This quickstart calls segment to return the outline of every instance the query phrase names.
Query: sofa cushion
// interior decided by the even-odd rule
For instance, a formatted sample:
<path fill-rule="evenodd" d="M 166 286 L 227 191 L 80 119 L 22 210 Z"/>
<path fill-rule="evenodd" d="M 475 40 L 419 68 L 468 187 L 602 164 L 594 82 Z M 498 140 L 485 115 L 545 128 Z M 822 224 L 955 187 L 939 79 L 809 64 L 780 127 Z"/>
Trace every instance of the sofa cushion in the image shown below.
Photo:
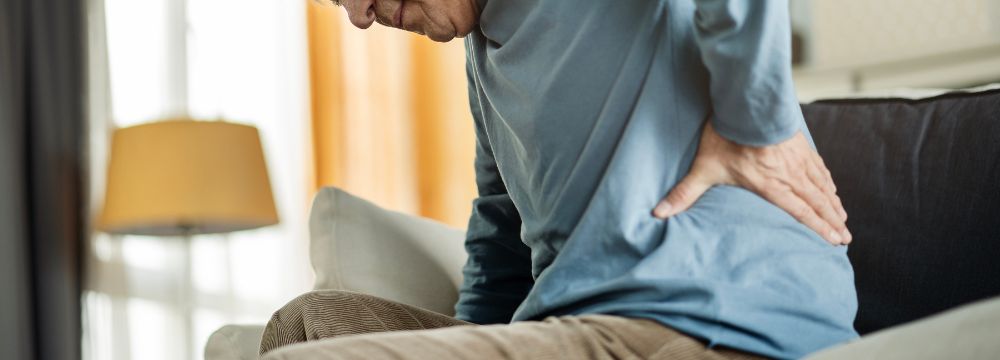
<path fill-rule="evenodd" d="M 458 294 L 457 289 L 461 281 L 461 270 L 467 256 L 464 250 L 464 232 L 433 221 L 388 210 L 336 188 L 323 188 L 315 197 L 310 216 L 310 255 L 316 278 L 315 289 L 335 289 L 355 291 L 373 295 L 452 316 Z"/>
<path fill-rule="evenodd" d="M 1000 294 L 1000 161 L 1000 89 L 971 93 L 957 92 L 924 99 L 852 99 L 821 101 L 802 106 L 818 150 L 831 172 L 849 216 L 848 225 L 855 239 L 847 252 L 854 266 L 859 300 L 859 312 L 854 326 L 862 334 L 923 317 L 962 304 Z"/>

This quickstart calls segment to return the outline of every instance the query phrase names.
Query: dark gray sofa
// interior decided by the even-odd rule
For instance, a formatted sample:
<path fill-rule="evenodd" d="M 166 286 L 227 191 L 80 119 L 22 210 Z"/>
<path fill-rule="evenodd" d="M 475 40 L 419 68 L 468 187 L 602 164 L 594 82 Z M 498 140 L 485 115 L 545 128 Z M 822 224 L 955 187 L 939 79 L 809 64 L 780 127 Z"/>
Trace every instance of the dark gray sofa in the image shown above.
<path fill-rule="evenodd" d="M 855 236 L 848 253 L 854 267 L 859 303 L 855 327 L 862 335 L 933 314 L 963 304 L 1000 294 L 1000 89 L 972 93 L 956 92 L 918 100 L 895 98 L 873 99 L 843 99 L 813 102 L 802 107 L 818 149 L 831 172 L 849 217 L 848 225 Z"/>

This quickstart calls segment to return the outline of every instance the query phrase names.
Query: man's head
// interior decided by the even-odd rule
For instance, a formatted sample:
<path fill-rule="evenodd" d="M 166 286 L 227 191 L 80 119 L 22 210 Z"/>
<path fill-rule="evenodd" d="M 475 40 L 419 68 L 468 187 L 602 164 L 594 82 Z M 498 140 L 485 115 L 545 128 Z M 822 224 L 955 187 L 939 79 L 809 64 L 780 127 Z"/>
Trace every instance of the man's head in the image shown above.
<path fill-rule="evenodd" d="M 352 24 L 362 29 L 366 29 L 376 22 L 388 27 L 398 28 L 424 35 L 435 41 L 445 42 L 457 37 L 464 37 L 473 30 L 478 21 L 480 10 L 475 0 L 332 0 L 337 4 L 342 6 L 346 11 Z"/>

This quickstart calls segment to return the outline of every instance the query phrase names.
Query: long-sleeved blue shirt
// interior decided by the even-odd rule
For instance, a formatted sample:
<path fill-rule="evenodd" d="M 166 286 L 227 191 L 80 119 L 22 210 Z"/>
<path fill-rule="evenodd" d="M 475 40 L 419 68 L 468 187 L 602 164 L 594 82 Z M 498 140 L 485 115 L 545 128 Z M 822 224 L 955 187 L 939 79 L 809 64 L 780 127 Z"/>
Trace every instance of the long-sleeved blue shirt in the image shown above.
<path fill-rule="evenodd" d="M 844 247 L 834 247 L 779 208 L 743 188 L 714 186 L 690 209 L 663 221 L 650 215 L 655 204 L 689 171 L 704 121 L 708 118 L 722 136 L 738 143 L 757 146 L 781 142 L 800 130 L 808 134 L 794 93 L 790 71 L 790 32 L 786 1 L 768 0 L 505 0 L 481 1 L 480 26 L 466 38 L 470 100 L 477 132 L 476 167 L 479 196 L 474 202 L 465 245 L 469 255 L 456 316 L 479 324 L 538 319 L 546 316 L 597 313 L 652 319 L 713 345 L 722 345 L 772 357 L 795 358 L 857 336 L 852 326 L 857 306 L 852 270 Z"/>

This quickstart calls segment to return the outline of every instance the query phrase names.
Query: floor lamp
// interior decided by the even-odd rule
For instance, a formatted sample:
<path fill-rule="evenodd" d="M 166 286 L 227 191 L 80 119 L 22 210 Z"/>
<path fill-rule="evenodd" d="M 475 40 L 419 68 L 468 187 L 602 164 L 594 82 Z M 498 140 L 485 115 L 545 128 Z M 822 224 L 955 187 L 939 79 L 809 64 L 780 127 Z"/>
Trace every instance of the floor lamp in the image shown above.
<path fill-rule="evenodd" d="M 144 124 L 116 130 L 113 134 L 104 206 L 96 226 L 106 233 L 176 237 L 183 241 L 183 267 L 180 271 L 179 304 L 185 330 L 183 351 L 185 359 L 194 352 L 190 337 L 193 332 L 191 237 L 200 234 L 217 234 L 250 229 L 277 224 L 278 218 L 258 132 L 255 127 L 219 121 L 196 121 L 188 119 L 177 119 Z"/>

